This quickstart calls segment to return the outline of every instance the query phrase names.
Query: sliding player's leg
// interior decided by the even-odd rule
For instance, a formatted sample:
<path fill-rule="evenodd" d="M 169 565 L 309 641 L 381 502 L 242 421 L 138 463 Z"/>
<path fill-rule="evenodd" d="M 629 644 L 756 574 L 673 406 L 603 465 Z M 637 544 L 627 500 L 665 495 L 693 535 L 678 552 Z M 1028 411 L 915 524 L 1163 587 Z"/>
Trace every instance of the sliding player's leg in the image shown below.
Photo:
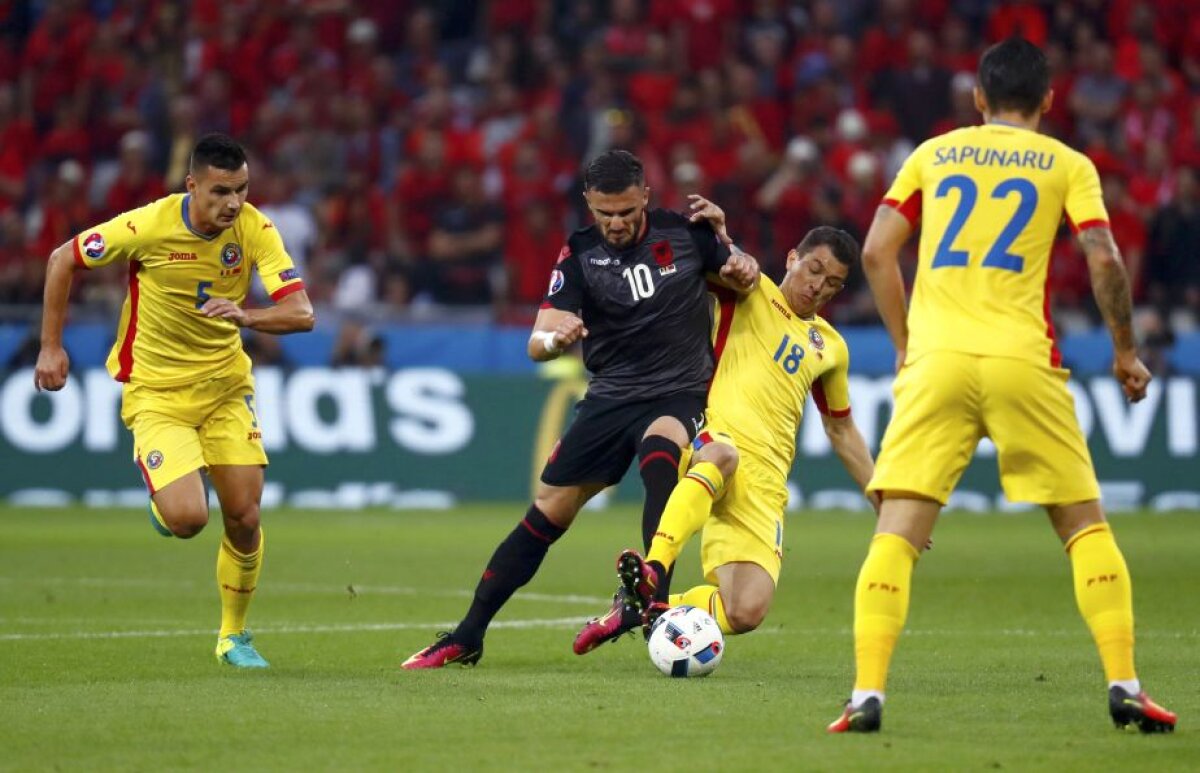
<path fill-rule="evenodd" d="M 688 471 L 672 493 L 644 561 L 636 554 L 626 551 L 618 561 L 618 570 L 624 584 L 644 607 L 655 601 L 665 602 L 669 595 L 670 576 L 677 558 L 691 537 L 703 527 L 712 512 L 714 503 L 722 497 L 737 468 L 739 459 L 735 443 L 729 435 L 721 432 L 706 431 L 700 433 L 693 442 L 693 450 Z"/>
<path fill-rule="evenodd" d="M 669 582 L 674 562 L 686 542 L 703 524 L 710 514 L 714 497 L 721 497 L 726 480 L 736 470 L 737 454 L 730 437 L 719 433 L 701 432 L 694 440 L 687 473 L 671 493 L 651 543 L 650 559 L 659 563 L 649 563 L 635 550 L 627 549 L 618 556 L 617 567 L 621 585 L 608 612 L 587 622 L 576 637 L 573 650 L 578 654 L 584 654 L 646 623 L 646 614 L 653 603 L 665 601 L 669 592 Z"/>
<path fill-rule="evenodd" d="M 726 563 L 715 570 L 717 583 L 696 586 L 682 593 L 670 596 L 670 606 L 688 605 L 705 609 L 716 621 L 724 634 L 731 635 L 747 633 L 759 627 L 765 618 L 775 594 L 776 580 L 766 568 L 749 561 Z"/>
<path fill-rule="evenodd" d="M 707 609 L 725 634 L 745 633 L 757 627 L 764 619 L 774 595 L 782 564 L 784 531 L 783 516 L 788 497 L 785 479 L 753 456 L 745 456 L 727 488 L 725 495 L 716 505 L 711 516 L 705 524 L 701 546 L 701 562 L 706 583 L 669 597 L 669 606 L 684 604 Z M 655 605 L 651 618 L 666 605 Z"/>

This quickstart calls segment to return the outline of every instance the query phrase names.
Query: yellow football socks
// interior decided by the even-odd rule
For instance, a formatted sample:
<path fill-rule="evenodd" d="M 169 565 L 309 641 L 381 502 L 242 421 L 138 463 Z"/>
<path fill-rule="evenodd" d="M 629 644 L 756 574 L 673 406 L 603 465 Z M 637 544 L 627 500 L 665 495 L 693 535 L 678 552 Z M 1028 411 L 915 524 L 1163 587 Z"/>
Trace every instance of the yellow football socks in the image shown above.
<path fill-rule="evenodd" d="M 905 622 L 909 601 L 912 572 L 919 553 L 907 540 L 895 534 L 879 533 L 874 536 L 859 575 L 856 588 L 854 630 L 856 666 L 855 690 L 884 692 L 890 660 Z"/>
<path fill-rule="evenodd" d="M 1097 645 L 1107 680 L 1111 682 L 1137 679 L 1134 664 L 1134 631 L 1131 582 L 1126 563 L 1114 539 L 1110 526 L 1106 523 L 1099 523 L 1081 530 L 1066 543 L 1066 550 L 1072 562 L 1075 594 L 1078 607 L 1090 630 Z"/>
<path fill-rule="evenodd" d="M 259 577 L 264 547 L 264 536 L 260 529 L 258 548 L 250 554 L 240 553 L 223 534 L 218 554 L 216 573 L 221 602 L 221 625 L 219 638 L 243 632 L 248 608 Z"/>
<path fill-rule="evenodd" d="M 675 488 L 669 498 L 647 556 L 647 561 L 656 561 L 669 570 L 674 564 L 687 541 L 701 528 L 711 513 L 713 502 L 719 497 L 724 485 L 724 478 L 717 466 L 709 462 L 702 461 L 693 466 Z"/>
<path fill-rule="evenodd" d="M 724 604 L 717 586 L 709 585 L 702 585 L 690 589 L 682 594 L 672 594 L 669 598 L 670 606 L 690 605 L 707 611 L 718 624 L 723 634 L 729 635 L 738 633 L 732 629 L 725 613 Z"/>

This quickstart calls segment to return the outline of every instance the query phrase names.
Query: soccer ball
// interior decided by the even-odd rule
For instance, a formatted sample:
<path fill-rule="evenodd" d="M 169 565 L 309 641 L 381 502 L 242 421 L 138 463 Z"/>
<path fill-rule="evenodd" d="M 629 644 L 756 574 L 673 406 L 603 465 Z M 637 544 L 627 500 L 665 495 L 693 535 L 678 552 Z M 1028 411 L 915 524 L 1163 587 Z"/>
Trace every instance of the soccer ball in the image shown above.
<path fill-rule="evenodd" d="M 716 621 L 704 610 L 690 606 L 677 606 L 662 614 L 654 624 L 648 640 L 648 648 L 651 661 L 663 674 L 673 677 L 697 677 L 709 675 L 720 664 L 724 651 L 724 638 Z"/>

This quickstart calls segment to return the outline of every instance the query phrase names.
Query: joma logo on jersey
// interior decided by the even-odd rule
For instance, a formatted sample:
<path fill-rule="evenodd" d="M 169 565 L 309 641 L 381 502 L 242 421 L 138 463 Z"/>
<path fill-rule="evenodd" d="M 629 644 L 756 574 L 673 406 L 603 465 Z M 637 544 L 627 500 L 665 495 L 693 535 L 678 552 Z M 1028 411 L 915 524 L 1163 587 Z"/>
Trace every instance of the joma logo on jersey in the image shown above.
<path fill-rule="evenodd" d="M 253 441 L 262 440 L 261 431 L 257 430 L 251 430 L 248 432 L 247 439 L 249 441 Z"/>
<path fill-rule="evenodd" d="M 186 252 L 173 252 L 169 254 L 168 259 L 170 262 L 183 261 L 194 261 L 198 260 L 198 256 L 196 253 Z"/>
<path fill-rule="evenodd" d="M 222 247 L 220 255 L 221 264 L 226 269 L 231 269 L 240 266 L 242 259 L 242 251 L 240 246 L 235 243 L 228 243 Z"/>
<path fill-rule="evenodd" d="M 772 306 L 778 310 L 786 319 L 791 320 L 793 315 L 782 305 L 776 299 L 772 298 L 771 301 Z"/>

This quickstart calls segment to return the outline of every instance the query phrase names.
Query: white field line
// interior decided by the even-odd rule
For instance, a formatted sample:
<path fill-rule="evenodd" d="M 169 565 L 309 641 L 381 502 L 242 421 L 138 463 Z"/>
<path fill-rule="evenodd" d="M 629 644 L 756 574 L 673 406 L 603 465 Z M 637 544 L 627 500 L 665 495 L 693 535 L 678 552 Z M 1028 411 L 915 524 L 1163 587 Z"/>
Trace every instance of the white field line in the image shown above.
<path fill-rule="evenodd" d="M 391 631 L 453 629 L 459 621 L 411 622 L 316 624 L 295 623 L 255 629 L 259 635 L 332 633 L 383 632 Z M 160 629 L 156 630 L 42 632 L 0 633 L 0 641 L 73 640 L 212 636 L 217 632 L 213 629 Z M 1000 638 L 1069 638 L 1087 635 L 1083 630 L 978 629 L 944 630 L 934 629 L 905 630 L 905 635 L 943 638 L 984 636 Z M 489 628 L 497 629 L 572 628 L 584 621 L 582 617 L 555 618 L 496 621 Z M 789 626 L 786 631 L 778 626 L 769 626 L 754 632 L 755 636 L 787 634 L 804 637 L 849 637 L 852 633 L 851 628 L 829 629 L 808 629 Z M 1200 639 L 1200 630 L 1187 631 L 1138 631 L 1138 638 L 1163 639 Z"/>
<path fill-rule="evenodd" d="M 408 586 L 364 585 L 350 583 L 345 585 L 316 583 L 268 582 L 263 584 L 263 591 L 269 594 L 313 594 L 322 593 L 338 595 L 345 595 L 353 591 L 353 595 L 386 595 L 419 596 L 446 598 L 469 598 L 473 596 L 473 590 L 453 589 L 425 589 Z M 109 587 L 199 589 L 208 589 L 212 583 L 186 580 L 160 580 L 144 578 L 36 577 L 0 577 L 0 584 L 17 584 L 36 587 L 48 585 L 63 585 L 104 588 Z M 602 606 L 611 603 L 611 597 L 593 596 L 574 594 L 557 594 L 518 592 L 513 599 L 535 602 L 594 605 Z"/>
<path fill-rule="evenodd" d="M 254 629 L 257 635 L 371 632 L 384 631 L 453 629 L 458 621 L 413 623 L 409 622 L 386 623 L 314 624 L 292 624 Z M 214 636 L 218 631 L 211 629 L 165 629 L 161 630 L 36 633 L 20 633 L 0 634 L 0 641 L 113 639 L 134 638 L 156 638 L 206 636 Z M 566 628 L 578 626 L 585 619 L 579 616 L 558 618 L 500 621 L 493 622 L 489 628 L 496 629 Z"/>

